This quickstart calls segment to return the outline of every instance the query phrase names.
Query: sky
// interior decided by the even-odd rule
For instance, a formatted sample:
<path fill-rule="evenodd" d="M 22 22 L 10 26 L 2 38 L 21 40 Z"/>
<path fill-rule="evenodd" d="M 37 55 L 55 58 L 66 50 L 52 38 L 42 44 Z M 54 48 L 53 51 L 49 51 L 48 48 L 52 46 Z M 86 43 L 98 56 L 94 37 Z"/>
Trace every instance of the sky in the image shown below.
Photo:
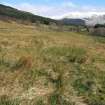
<path fill-rule="evenodd" d="M 0 0 L 0 4 L 3 4 L 17 8 L 17 9 L 27 11 L 37 15 L 43 16 L 56 19 L 67 17 L 76 18 L 84 17 L 88 17 L 94 14 L 95 15 L 101 15 L 105 14 L 105 0 Z"/>

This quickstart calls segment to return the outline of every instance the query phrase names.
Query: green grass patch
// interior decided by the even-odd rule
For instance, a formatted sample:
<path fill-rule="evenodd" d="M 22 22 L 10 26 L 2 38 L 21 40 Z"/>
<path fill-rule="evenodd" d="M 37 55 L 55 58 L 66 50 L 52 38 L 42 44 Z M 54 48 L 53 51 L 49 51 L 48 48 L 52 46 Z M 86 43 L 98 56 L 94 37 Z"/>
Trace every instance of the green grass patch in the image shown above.
<path fill-rule="evenodd" d="M 80 63 L 84 63 L 86 60 L 86 50 L 84 48 L 72 47 L 51 47 L 53 48 L 48 48 L 43 51 L 43 53 L 46 59 L 52 61 L 50 60 L 55 60 L 55 61 L 59 60 L 60 61 L 64 61 L 73 63 L 77 63 L 75 62 L 82 64 Z"/>

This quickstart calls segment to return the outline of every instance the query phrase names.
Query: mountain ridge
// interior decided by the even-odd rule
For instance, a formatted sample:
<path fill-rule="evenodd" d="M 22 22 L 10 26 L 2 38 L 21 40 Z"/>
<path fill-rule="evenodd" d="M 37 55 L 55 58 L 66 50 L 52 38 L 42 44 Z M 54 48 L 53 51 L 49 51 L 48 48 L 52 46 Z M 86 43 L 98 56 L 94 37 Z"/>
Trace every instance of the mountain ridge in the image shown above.
<path fill-rule="evenodd" d="M 9 19 L 15 19 L 24 21 L 28 21 L 32 23 L 40 22 L 40 23 L 48 25 L 49 24 L 51 23 L 49 22 L 57 23 L 57 21 L 53 19 L 47 18 L 41 16 L 35 15 L 29 12 L 24 11 L 16 9 L 12 7 L 1 4 L 0 5 L 0 15 L 3 19 L 3 16 L 5 19 L 5 17 Z"/>

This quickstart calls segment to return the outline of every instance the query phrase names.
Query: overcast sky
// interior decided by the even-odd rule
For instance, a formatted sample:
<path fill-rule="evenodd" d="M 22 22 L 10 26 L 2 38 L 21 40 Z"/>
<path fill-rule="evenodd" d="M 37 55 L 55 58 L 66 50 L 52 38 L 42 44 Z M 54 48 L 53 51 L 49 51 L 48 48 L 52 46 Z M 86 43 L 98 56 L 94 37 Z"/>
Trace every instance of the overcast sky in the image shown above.
<path fill-rule="evenodd" d="M 74 17 L 75 19 L 75 16 L 80 17 L 88 16 L 92 14 L 105 14 L 105 0 L 0 0 L 0 3 L 3 4 L 12 6 L 21 10 L 22 10 L 34 13 L 34 14 L 48 17 L 52 18 L 56 18 L 57 20 L 57 18 L 68 17 Z"/>

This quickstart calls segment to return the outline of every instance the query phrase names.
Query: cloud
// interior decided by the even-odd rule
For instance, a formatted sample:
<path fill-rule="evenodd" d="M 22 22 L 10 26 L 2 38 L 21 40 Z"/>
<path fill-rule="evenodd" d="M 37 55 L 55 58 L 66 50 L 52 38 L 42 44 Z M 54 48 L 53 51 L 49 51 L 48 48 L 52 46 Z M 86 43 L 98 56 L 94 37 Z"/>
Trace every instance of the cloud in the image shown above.
<path fill-rule="evenodd" d="M 40 15 L 52 10 L 52 7 L 51 7 L 44 5 L 34 5 L 26 3 L 22 3 L 22 4 L 15 5 L 15 8 L 19 8 L 18 9 L 26 11 L 31 12 L 35 14 L 39 14 Z"/>
<path fill-rule="evenodd" d="M 58 5 L 44 5 L 40 4 L 39 6 L 39 4 L 35 5 L 36 4 L 23 3 L 15 5 L 13 5 L 15 8 L 26 11 L 30 12 L 34 14 L 48 17 L 52 18 L 56 18 L 57 16 L 61 16 L 62 14 L 66 14 L 65 13 L 70 11 L 72 9 L 70 8 L 75 8 L 76 6 L 76 5 L 69 1 L 65 2 L 63 2 Z"/>
<path fill-rule="evenodd" d="M 25 2 L 27 3 L 22 3 L 14 5 L 10 5 L 18 9 L 30 12 L 34 14 L 47 17 L 59 19 L 60 18 L 66 17 L 77 18 L 88 17 L 94 15 L 92 14 L 98 15 L 105 14 L 105 8 L 96 7 L 88 5 L 80 6 L 68 0 L 65 0 L 62 2 L 58 4 L 60 5 L 56 4 L 49 4 L 51 5 L 45 4 L 32 4 Z M 49 1 L 51 0 L 46 0 Z"/>
<path fill-rule="evenodd" d="M 83 12 L 78 11 L 76 12 L 70 12 L 70 13 L 63 15 L 67 17 L 65 18 L 84 18 L 89 17 L 96 16 L 100 15 L 98 16 L 102 15 L 105 15 L 105 12 L 100 12 L 96 11 L 98 12 L 94 11 L 93 12 L 89 11 L 91 12 L 87 11 L 81 11 Z"/>

